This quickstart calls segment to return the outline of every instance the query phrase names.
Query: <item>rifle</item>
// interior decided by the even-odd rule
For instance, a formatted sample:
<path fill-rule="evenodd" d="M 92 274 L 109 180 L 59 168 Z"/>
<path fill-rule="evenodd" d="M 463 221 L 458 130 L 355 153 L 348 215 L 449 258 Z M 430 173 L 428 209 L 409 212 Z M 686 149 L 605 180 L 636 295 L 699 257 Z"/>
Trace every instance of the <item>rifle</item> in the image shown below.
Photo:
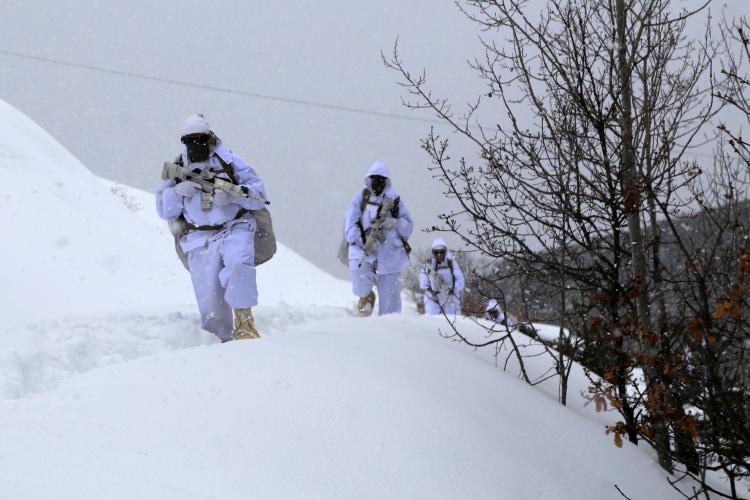
<path fill-rule="evenodd" d="M 374 250 L 380 242 L 384 241 L 384 225 L 386 221 L 386 214 L 390 213 L 394 206 L 395 199 L 385 198 L 376 218 L 376 219 L 372 221 L 369 233 L 363 247 L 363 255 L 359 263 L 358 267 L 362 267 L 364 261 Z"/>
<path fill-rule="evenodd" d="M 452 294 L 452 290 L 448 288 L 447 284 L 444 281 L 438 272 L 436 268 L 430 265 L 430 270 L 429 272 L 432 283 L 433 281 L 436 285 L 437 290 L 431 290 L 435 293 L 436 299 L 438 293 L 443 293 L 446 297 Z"/>
<path fill-rule="evenodd" d="M 161 176 L 163 180 L 172 179 L 177 182 L 181 182 L 186 180 L 194 182 L 200 185 L 201 189 L 201 208 L 208 211 L 212 208 L 214 197 L 216 190 L 220 190 L 225 192 L 230 195 L 262 202 L 266 205 L 270 205 L 269 201 L 252 194 L 246 186 L 240 186 L 226 180 L 219 178 L 216 173 L 207 168 L 190 170 L 184 166 L 171 162 L 164 162 L 163 170 Z"/>

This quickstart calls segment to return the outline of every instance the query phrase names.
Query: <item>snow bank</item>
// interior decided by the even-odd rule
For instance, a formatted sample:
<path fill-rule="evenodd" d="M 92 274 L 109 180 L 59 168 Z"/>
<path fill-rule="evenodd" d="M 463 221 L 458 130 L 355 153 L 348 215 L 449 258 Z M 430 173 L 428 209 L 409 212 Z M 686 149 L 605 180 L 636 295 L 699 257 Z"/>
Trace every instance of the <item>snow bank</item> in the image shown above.
<path fill-rule="evenodd" d="M 176 310 L 172 312 L 150 313 L 109 314 L 96 317 L 59 319 L 11 328 L 4 331 L 0 345 L 0 400 L 21 398 L 51 390 L 67 379 L 96 368 L 172 351 L 205 345 L 218 344 L 219 340 L 213 335 L 201 330 L 199 314 L 185 313 Z M 319 321 L 348 315 L 342 308 L 329 306 L 306 307 L 284 305 L 262 307 L 257 316 L 257 323 L 264 336 L 282 335 L 296 326 L 312 321 Z"/>
<path fill-rule="evenodd" d="M 153 248 L 158 235 L 98 182 L 97 178 L 66 150 L 32 121 L 7 103 L 0 101 L 0 194 L 0 229 L 4 240 L 0 248 L 0 261 L 4 264 L 0 277 L 0 314 L 4 322 L 27 322 L 67 315 L 85 314 L 93 310 L 135 309 L 145 306 L 192 302 L 189 280 L 171 254 Z"/>
<path fill-rule="evenodd" d="M 259 340 L 200 347 L 96 369 L 63 383 L 57 390 L 33 397 L 0 404 L 0 424 L 4 430 L 4 445 L 0 450 L 0 483 L 7 498 L 108 499 L 308 498 L 551 499 L 617 499 L 616 483 L 633 499 L 680 498 L 665 481 L 652 459 L 634 446 L 616 449 L 599 424 L 583 418 L 467 351 L 434 335 L 437 322 L 412 315 L 370 319 L 346 318 L 304 323 L 288 335 L 269 335 Z"/>
<path fill-rule="evenodd" d="M 530 498 L 616 499 L 615 482 L 632 498 L 677 499 L 647 449 L 615 448 L 601 424 L 613 420 L 614 414 L 595 414 L 582 396 L 588 382 L 579 366 L 571 372 L 569 409 L 559 406 L 553 379 L 533 388 L 518 380 L 512 356 L 503 373 L 507 351 L 474 350 L 435 335 L 447 326 L 441 318 L 408 315 L 364 319 L 348 317 L 353 302 L 348 283 L 332 278 L 281 245 L 274 260 L 259 268 L 260 305 L 255 309 L 262 339 L 222 344 L 200 329 L 188 275 L 174 256 L 171 235 L 153 213 L 153 195 L 100 181 L 23 114 L 0 101 L 0 174 L 8 181 L 0 187 L 4 241 L 0 256 L 7 265 L 0 277 L 2 316 L 0 331 L 0 424 L 4 440 L 0 452 L 0 490 L 3 498 L 106 499 L 383 498 Z M 486 331 L 468 319 L 457 320 L 463 334 L 474 339 L 486 339 Z M 540 355 L 526 360 L 530 377 L 542 377 L 550 362 Z M 543 347 L 518 334 L 526 353 L 537 354 Z"/>

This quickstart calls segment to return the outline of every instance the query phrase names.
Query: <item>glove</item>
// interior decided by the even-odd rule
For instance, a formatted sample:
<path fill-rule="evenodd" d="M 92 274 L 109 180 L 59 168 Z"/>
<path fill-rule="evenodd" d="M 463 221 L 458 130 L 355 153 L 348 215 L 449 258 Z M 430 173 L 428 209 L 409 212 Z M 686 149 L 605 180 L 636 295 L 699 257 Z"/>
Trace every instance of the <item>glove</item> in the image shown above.
<path fill-rule="evenodd" d="M 200 185 L 192 181 L 183 181 L 174 186 L 174 191 L 179 195 L 183 197 L 191 197 L 196 194 L 199 189 L 200 189 Z"/>
<path fill-rule="evenodd" d="M 219 206 L 225 206 L 231 203 L 233 197 L 227 193 L 218 189 L 214 194 L 214 203 Z"/>

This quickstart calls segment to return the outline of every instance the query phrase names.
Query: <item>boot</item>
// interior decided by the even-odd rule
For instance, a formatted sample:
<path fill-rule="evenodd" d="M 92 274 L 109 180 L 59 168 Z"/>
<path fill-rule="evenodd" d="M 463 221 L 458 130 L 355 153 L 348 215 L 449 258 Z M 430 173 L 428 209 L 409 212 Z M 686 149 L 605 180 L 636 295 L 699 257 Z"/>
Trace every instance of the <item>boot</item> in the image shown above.
<path fill-rule="evenodd" d="M 233 334 L 235 340 L 260 338 L 259 333 L 254 324 L 254 319 L 250 308 L 239 308 L 234 310 L 234 329 Z"/>
<path fill-rule="evenodd" d="M 374 307 L 376 296 L 373 290 L 366 296 L 360 298 L 357 304 L 357 312 L 359 315 L 364 317 L 372 315 Z"/>

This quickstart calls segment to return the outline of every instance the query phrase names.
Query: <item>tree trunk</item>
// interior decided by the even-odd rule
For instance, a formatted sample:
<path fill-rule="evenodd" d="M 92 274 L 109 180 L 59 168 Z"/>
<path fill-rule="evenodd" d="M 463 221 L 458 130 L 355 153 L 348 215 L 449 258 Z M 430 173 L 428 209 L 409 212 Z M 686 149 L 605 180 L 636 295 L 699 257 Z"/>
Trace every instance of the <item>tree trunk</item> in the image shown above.
<path fill-rule="evenodd" d="M 618 41 L 618 75 L 621 92 L 621 107 L 620 124 L 622 137 L 621 152 L 621 166 L 623 175 L 624 207 L 627 218 L 631 248 L 631 258 L 633 278 L 638 289 L 637 305 L 638 323 L 642 339 L 652 338 L 647 290 L 646 284 L 647 276 L 644 240 L 640 224 L 640 191 L 638 171 L 635 164 L 632 133 L 633 128 L 632 107 L 631 65 L 628 59 L 626 43 L 626 12 L 624 0 L 616 0 L 616 29 Z M 655 446 L 658 454 L 660 465 L 667 471 L 672 471 L 669 440 L 666 424 L 663 417 L 655 415 L 652 422 Z M 643 367 L 648 385 L 658 382 L 658 371 L 652 362 Z M 655 357 L 659 347 L 647 339 L 642 347 L 648 357 Z"/>

